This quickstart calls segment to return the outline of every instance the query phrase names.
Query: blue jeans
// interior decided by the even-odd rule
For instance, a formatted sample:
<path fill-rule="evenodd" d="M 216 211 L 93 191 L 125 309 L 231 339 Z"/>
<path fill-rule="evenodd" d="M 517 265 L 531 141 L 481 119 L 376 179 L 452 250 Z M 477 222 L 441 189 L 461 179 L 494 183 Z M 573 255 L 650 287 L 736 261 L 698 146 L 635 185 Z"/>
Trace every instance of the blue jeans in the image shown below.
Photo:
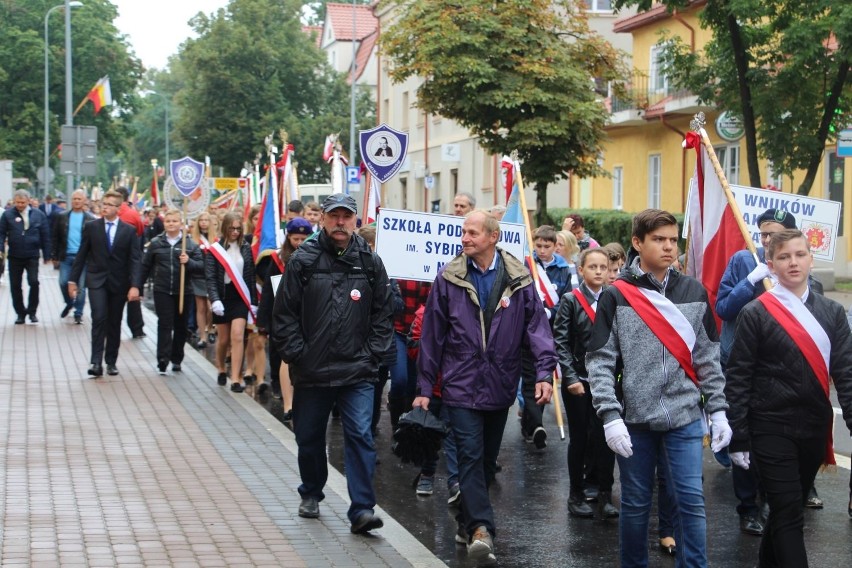
<path fill-rule="evenodd" d="M 706 522 L 702 483 L 702 447 L 703 429 L 700 419 L 683 427 L 663 432 L 628 428 L 633 446 L 633 455 L 629 458 L 618 457 L 622 490 L 619 526 L 621 568 L 648 567 L 648 536 L 649 516 L 658 463 L 667 486 L 673 509 L 674 538 L 677 544 L 676 567 L 706 567 Z"/>
<path fill-rule="evenodd" d="M 77 254 L 68 254 L 60 263 L 59 284 L 66 306 L 73 304 L 75 316 L 82 316 L 86 298 L 86 290 L 85 285 L 86 269 L 84 268 L 77 284 L 78 292 L 75 300 L 72 300 L 68 292 L 68 287 L 69 275 Z"/>
<path fill-rule="evenodd" d="M 461 519 L 468 534 L 472 534 L 477 527 L 484 525 L 492 535 L 496 535 L 493 510 L 487 489 L 496 477 L 496 464 L 509 409 L 489 411 L 482 411 L 455 407 L 445 406 L 456 444 L 461 495 Z"/>
<path fill-rule="evenodd" d="M 351 503 L 347 516 L 352 523 L 361 514 L 368 511 L 372 513 L 376 502 L 373 484 L 376 456 L 370 427 L 373 409 L 375 387 L 374 383 L 363 381 L 355 384 L 341 387 L 310 387 L 298 386 L 294 387 L 293 416 L 294 431 L 298 447 L 298 462 L 302 484 L 297 488 L 302 497 L 312 497 L 321 502 L 324 498 L 323 489 L 328 479 L 328 465 L 326 451 L 326 431 L 330 413 L 335 401 L 340 414 L 344 436 L 344 464 Z"/>
<path fill-rule="evenodd" d="M 414 362 L 408 358 L 407 349 L 407 340 L 405 336 L 395 331 L 393 335 L 396 351 L 396 355 L 394 363 L 389 367 L 390 375 L 390 385 L 389 398 L 412 399 L 416 396 L 416 370 Z"/>

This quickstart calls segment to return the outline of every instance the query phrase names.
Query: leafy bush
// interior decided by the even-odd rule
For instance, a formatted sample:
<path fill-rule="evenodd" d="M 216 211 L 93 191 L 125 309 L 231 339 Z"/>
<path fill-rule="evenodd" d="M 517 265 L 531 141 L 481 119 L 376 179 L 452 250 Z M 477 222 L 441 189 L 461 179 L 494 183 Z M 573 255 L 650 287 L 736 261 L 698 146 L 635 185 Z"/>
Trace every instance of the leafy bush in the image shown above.
<path fill-rule="evenodd" d="M 577 213 L 583 218 L 586 231 L 598 242 L 602 245 L 615 241 L 620 243 L 629 251 L 631 241 L 633 213 L 618 210 L 598 209 L 579 209 L 573 210 L 565 208 L 555 208 L 548 210 L 549 216 L 553 218 L 557 230 L 561 229 L 561 223 L 567 215 Z M 683 225 L 683 213 L 674 213 L 681 230 Z M 681 240 L 680 245 L 681 251 L 685 251 L 685 242 Z"/>

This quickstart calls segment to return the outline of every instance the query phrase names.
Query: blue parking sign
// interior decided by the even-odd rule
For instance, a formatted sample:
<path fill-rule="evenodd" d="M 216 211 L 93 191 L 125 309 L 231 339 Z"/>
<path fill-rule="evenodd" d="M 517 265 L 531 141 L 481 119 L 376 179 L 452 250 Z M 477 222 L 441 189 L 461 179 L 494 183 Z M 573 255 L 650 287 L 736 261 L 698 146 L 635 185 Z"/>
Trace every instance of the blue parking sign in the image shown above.
<path fill-rule="evenodd" d="M 346 166 L 346 178 L 347 184 L 356 184 L 360 183 L 360 168 L 355 166 Z"/>

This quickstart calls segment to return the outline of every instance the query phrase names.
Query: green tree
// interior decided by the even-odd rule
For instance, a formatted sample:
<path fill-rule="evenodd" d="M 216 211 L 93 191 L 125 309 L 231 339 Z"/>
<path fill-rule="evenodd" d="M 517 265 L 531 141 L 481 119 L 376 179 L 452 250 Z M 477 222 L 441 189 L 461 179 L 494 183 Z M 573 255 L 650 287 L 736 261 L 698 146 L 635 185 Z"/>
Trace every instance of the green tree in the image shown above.
<path fill-rule="evenodd" d="M 16 173 L 34 179 L 37 168 L 43 164 L 44 92 L 44 17 L 57 2 L 43 0 L 16 1 L 0 2 L 0 93 L 0 156 L 14 160 Z M 125 38 L 119 33 L 113 23 L 117 13 L 115 6 L 107 0 L 86 0 L 84 6 L 72 10 L 72 25 L 73 103 L 77 105 L 103 75 L 110 75 L 114 104 L 95 116 L 91 104 L 87 104 L 74 119 L 75 124 L 97 126 L 99 130 L 99 150 L 119 150 L 127 133 L 125 118 L 134 110 L 134 91 L 141 74 L 141 64 L 131 53 Z M 60 125 L 65 123 L 65 72 L 63 10 L 56 10 L 50 17 L 48 45 L 49 67 L 50 149 L 59 145 Z M 54 157 L 53 167 L 59 159 Z"/>
<path fill-rule="evenodd" d="M 296 148 L 301 183 L 328 181 L 329 169 L 321 160 L 325 136 L 332 132 L 349 132 L 349 89 L 344 76 L 333 71 L 310 37 L 302 31 L 300 17 L 301 2 L 294 0 L 233 0 L 211 17 L 199 13 L 191 22 L 199 37 L 186 42 L 171 66 L 187 79 L 175 96 L 175 104 L 182 109 L 175 125 L 175 135 L 190 154 L 197 156 L 208 155 L 230 175 L 236 175 L 246 161 L 251 161 L 257 153 L 265 153 L 263 138 L 284 128 Z M 357 121 L 362 125 L 374 123 L 374 107 L 367 96 L 358 97 Z"/>
<path fill-rule="evenodd" d="M 683 42 L 674 40 L 666 56 L 666 72 L 676 85 L 690 89 L 703 102 L 742 116 L 746 142 L 746 160 L 751 186 L 762 187 L 758 157 L 770 159 L 775 171 L 791 176 L 795 170 L 806 170 L 798 194 L 808 194 L 813 184 L 827 142 L 836 140 L 836 133 L 848 120 L 852 99 L 850 69 L 852 42 L 852 4 L 844 0 L 811 0 L 804 2 L 787 2 L 780 0 L 709 0 L 700 15 L 701 25 L 713 32 L 712 40 L 696 53 Z M 651 7 L 650 0 L 616 0 L 616 6 L 637 5 L 642 11 Z M 669 10 L 683 8 L 692 3 L 687 0 L 663 0 Z"/>
<path fill-rule="evenodd" d="M 604 139 L 608 113 L 594 87 L 594 80 L 607 81 L 622 77 L 624 73 L 617 50 L 589 29 L 581 1 L 571 0 L 451 0 L 421 0 L 417 2 L 394 0 L 399 19 L 381 35 L 382 50 L 392 61 L 390 76 L 397 83 L 414 76 L 424 80 L 417 93 L 417 107 L 451 119 L 470 129 L 484 149 L 500 155 L 516 149 L 523 162 L 523 176 L 537 191 L 536 219 L 539 224 L 547 220 L 546 185 L 572 173 L 584 177 L 604 174 L 596 159 Z"/>

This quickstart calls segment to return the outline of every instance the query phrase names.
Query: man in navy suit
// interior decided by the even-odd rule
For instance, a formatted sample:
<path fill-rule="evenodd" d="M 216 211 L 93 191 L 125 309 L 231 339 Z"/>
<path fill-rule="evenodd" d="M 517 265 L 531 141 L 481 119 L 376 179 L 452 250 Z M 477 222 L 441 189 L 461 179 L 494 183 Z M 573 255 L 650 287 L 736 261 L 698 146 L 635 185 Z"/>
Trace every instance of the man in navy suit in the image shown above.
<path fill-rule="evenodd" d="M 69 275 L 68 292 L 72 298 L 76 297 L 78 280 L 85 266 L 92 319 L 92 345 L 91 364 L 87 373 L 93 377 L 103 376 L 102 361 L 106 362 L 108 375 L 118 375 L 116 364 L 120 342 L 121 320 L 125 302 L 138 302 L 141 271 L 141 251 L 134 227 L 118 219 L 118 210 L 123 201 L 121 195 L 113 191 L 108 191 L 102 201 L 103 218 L 84 225 L 81 245 Z"/>

